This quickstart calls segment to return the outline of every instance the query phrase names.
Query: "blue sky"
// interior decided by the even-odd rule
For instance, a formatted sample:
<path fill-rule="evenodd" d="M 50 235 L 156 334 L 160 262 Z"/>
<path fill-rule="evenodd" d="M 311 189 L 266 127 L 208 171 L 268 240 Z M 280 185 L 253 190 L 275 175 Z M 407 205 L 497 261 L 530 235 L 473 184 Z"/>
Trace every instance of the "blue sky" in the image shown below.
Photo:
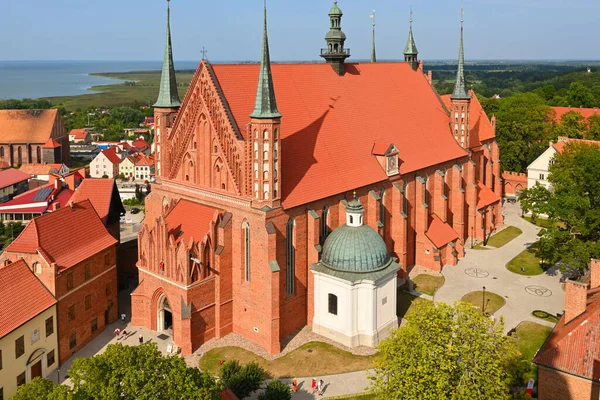
<path fill-rule="evenodd" d="M 465 5 L 465 50 L 467 59 L 600 59 L 600 42 L 596 23 L 600 10 L 599 0 L 413 0 L 415 39 L 422 59 L 453 59 L 457 57 L 460 20 L 460 5 Z M 162 60 L 164 38 L 166 0 L 3 0 L 0 30 L 0 60 Z M 208 49 L 208 58 L 213 61 L 259 60 L 262 23 L 262 0 L 172 0 L 172 29 L 175 60 L 200 60 L 202 45 Z M 327 13 L 333 0 L 269 0 L 269 33 L 272 60 L 316 60 L 328 27 Z M 369 16 L 372 9 L 377 10 L 377 50 L 379 59 L 397 59 L 401 57 L 407 36 L 410 0 L 338 0 L 344 14 L 342 25 L 354 59 L 364 59 L 370 56 L 371 24 Z"/>

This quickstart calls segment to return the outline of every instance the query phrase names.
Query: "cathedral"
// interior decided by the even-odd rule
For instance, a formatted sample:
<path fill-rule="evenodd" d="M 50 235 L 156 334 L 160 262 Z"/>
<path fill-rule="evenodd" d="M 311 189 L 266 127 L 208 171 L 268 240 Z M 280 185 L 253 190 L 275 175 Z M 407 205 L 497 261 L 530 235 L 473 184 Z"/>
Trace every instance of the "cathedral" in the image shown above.
<path fill-rule="evenodd" d="M 489 120 L 473 92 L 467 89 L 464 76 L 463 28 L 461 23 L 459 58 L 455 89 L 451 95 L 439 96 L 419 59 L 411 24 L 403 62 L 375 62 L 374 46 L 372 62 L 352 62 L 342 27 L 342 11 L 335 0 L 330 13 L 325 47 L 316 52 L 325 62 L 271 65 L 265 8 L 261 64 L 211 64 L 206 58 L 200 62 L 183 101 L 179 99 L 171 49 L 170 9 L 167 18 L 166 44 L 159 97 L 155 105 L 156 180 L 146 201 L 146 216 L 139 234 L 139 285 L 132 294 L 132 324 L 156 331 L 172 330 L 172 341 L 187 355 L 206 341 L 234 332 L 264 347 L 272 355 L 280 352 L 282 339 L 308 325 L 316 332 L 350 346 L 375 344 L 398 322 L 395 314 L 397 285 L 414 265 L 437 271 L 454 266 L 464 255 L 464 248 L 488 236 L 502 223 L 499 148 L 495 138 L 495 119 Z"/>

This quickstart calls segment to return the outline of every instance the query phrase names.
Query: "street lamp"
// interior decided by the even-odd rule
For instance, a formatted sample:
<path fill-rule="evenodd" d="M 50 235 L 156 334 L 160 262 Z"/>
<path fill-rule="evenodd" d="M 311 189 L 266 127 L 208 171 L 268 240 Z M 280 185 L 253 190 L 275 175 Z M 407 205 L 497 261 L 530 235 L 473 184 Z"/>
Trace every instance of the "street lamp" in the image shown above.
<path fill-rule="evenodd" d="M 485 312 L 485 292 L 486 288 L 487 287 L 483 286 L 482 304 L 482 314 L 486 313 Z"/>

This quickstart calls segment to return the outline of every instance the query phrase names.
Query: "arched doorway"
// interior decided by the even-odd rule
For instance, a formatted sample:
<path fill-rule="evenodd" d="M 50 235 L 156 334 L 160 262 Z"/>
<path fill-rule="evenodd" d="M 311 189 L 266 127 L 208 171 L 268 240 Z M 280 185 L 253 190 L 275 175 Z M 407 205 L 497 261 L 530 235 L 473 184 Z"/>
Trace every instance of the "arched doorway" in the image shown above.
<path fill-rule="evenodd" d="M 173 325 L 173 320 L 171 308 L 169 303 L 166 297 L 166 295 L 162 295 L 159 299 L 157 308 L 158 312 L 157 321 L 157 332 L 166 331 L 172 331 Z"/>
<path fill-rule="evenodd" d="M 40 348 L 33 351 L 26 363 L 27 367 L 26 374 L 26 382 L 30 382 L 33 378 L 39 377 L 43 378 L 46 376 L 47 362 L 47 353 L 45 349 Z"/>

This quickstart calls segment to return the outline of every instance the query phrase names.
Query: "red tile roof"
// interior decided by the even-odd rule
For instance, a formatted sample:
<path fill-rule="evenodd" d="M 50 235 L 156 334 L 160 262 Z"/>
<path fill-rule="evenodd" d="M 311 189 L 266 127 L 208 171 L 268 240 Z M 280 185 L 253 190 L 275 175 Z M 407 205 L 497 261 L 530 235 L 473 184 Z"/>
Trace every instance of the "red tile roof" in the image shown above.
<path fill-rule="evenodd" d="M 51 173 L 57 173 L 58 169 L 49 164 L 25 164 L 20 167 L 19 170 L 25 173 L 32 175 L 48 175 Z"/>
<path fill-rule="evenodd" d="M 52 109 L 50 110 L 0 110 L 0 132 L 2 132 L 0 143 L 7 143 L 11 144 L 22 143 L 36 143 L 34 144 L 46 143 L 50 137 L 56 120 L 58 116 L 58 110 Z"/>
<path fill-rule="evenodd" d="M 117 147 L 110 147 L 109 149 L 105 150 L 102 151 L 102 155 L 103 153 L 108 159 L 111 163 L 116 164 L 120 163 L 121 159 L 117 153 Z"/>
<path fill-rule="evenodd" d="M 596 367 L 600 361 L 600 288 L 588 290 L 586 311 L 566 324 L 564 323 L 565 315 L 562 316 L 551 333 L 534 358 L 534 363 L 586 378 L 596 380 L 600 379 L 600 370 Z"/>
<path fill-rule="evenodd" d="M 559 137 L 559 141 L 557 143 L 553 144 L 553 146 L 557 152 L 562 154 L 567 143 L 582 143 L 592 145 L 600 146 L 600 141 L 586 140 L 582 139 L 560 138 Z"/>
<path fill-rule="evenodd" d="M 44 311 L 56 304 L 57 300 L 53 296 L 33 273 L 22 259 L 0 268 L 0 338 L 4 336 L 33 318 Z"/>
<path fill-rule="evenodd" d="M 148 148 L 151 146 L 143 139 L 138 139 L 132 142 L 132 146 L 137 149 L 143 149 Z"/>
<path fill-rule="evenodd" d="M 26 181 L 32 177 L 30 175 L 22 171 L 12 168 L 0 171 L 0 188 L 5 188 L 12 185 L 16 184 L 20 182 Z"/>
<path fill-rule="evenodd" d="M 115 244 L 116 240 L 109 234 L 89 200 L 84 201 L 68 206 L 62 207 L 58 210 L 41 216 L 32 220 L 18 237 L 6 248 L 6 252 L 21 253 L 35 253 L 39 250 L 44 253 L 50 262 L 56 262 L 60 269 L 68 268 Z"/>
<path fill-rule="evenodd" d="M 477 182 L 477 209 L 479 210 L 500 201 L 500 197 L 494 193 L 491 189 L 484 185 L 480 182 Z"/>
<path fill-rule="evenodd" d="M 427 231 L 426 235 L 431 241 L 438 249 L 459 238 L 458 234 L 451 226 L 444 222 L 434 213 L 432 216 L 431 222 Z"/>
<path fill-rule="evenodd" d="M 561 107 L 552 107 L 556 114 L 555 119 L 557 123 L 560 123 L 564 115 L 570 112 L 575 112 L 580 114 L 586 119 L 593 115 L 598 115 L 598 108 L 583 108 Z"/>
<path fill-rule="evenodd" d="M 210 225 L 215 215 L 216 209 L 185 200 L 180 200 L 167 216 L 165 220 L 169 229 L 169 234 L 174 236 L 177 242 L 184 240 L 187 244 L 192 237 L 196 243 L 202 241 L 209 231 Z"/>
<path fill-rule="evenodd" d="M 108 215 L 115 185 L 114 179 L 95 179 L 90 178 L 83 180 L 75 192 L 71 199 L 74 204 L 84 200 L 89 200 L 92 204 L 102 221 L 104 222 Z"/>
<path fill-rule="evenodd" d="M 62 145 L 52 138 L 50 138 L 42 147 L 42 148 L 47 149 L 52 149 L 60 147 Z"/>
<path fill-rule="evenodd" d="M 470 137 L 471 147 L 480 146 L 484 141 L 492 139 L 495 137 L 492 125 L 473 90 L 470 90 L 469 93 L 472 98 L 470 109 Z M 451 110 L 451 102 L 450 95 L 443 95 L 441 98 L 448 109 Z"/>
<path fill-rule="evenodd" d="M 465 152 L 454 139 L 448 124 L 448 114 L 424 75 L 419 71 L 413 71 L 407 63 L 345 64 L 346 75 L 338 76 L 328 64 L 272 64 L 272 72 L 279 111 L 283 114 L 281 122 L 282 152 L 293 157 L 282 157 L 282 196 L 284 208 L 288 208 L 387 179 L 385 172 L 371 153 L 374 142 L 394 143 L 399 148 L 400 172 L 406 173 L 465 156 Z M 259 65 L 231 65 L 219 64 L 212 67 L 237 125 L 243 134 L 254 106 Z"/>
<path fill-rule="evenodd" d="M 143 156 L 135 160 L 135 166 L 150 166 L 154 165 L 154 160 L 148 157 L 145 157 Z"/>
<path fill-rule="evenodd" d="M 72 129 L 69 134 L 69 135 L 73 135 L 75 139 L 80 140 L 82 140 L 89 136 L 89 132 L 88 132 L 84 129 Z"/>

